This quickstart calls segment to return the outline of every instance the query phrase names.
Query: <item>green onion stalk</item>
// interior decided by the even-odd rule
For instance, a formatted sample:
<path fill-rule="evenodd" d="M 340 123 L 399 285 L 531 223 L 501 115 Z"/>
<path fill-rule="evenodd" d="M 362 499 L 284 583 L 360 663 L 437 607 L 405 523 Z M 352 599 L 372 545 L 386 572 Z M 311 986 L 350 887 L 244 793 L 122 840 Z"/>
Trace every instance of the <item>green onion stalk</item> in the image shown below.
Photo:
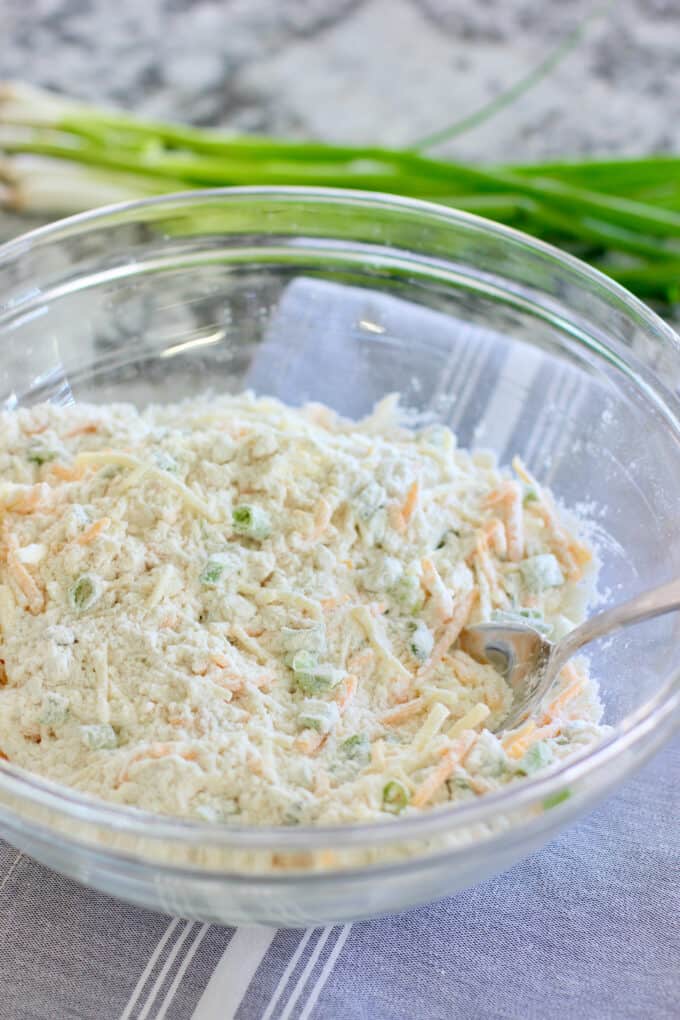
<path fill-rule="evenodd" d="M 647 300 L 666 308 L 680 301 L 680 156 L 662 155 L 639 158 L 572 160 L 516 165 L 474 165 L 428 156 L 421 149 L 437 142 L 441 133 L 416 148 L 392 148 L 238 135 L 148 119 L 76 101 L 20 83 L 0 84 L 0 205 L 14 211 L 44 215 L 64 215 L 111 203 L 195 188 L 246 185 L 308 185 L 385 192 L 437 202 L 510 225 L 579 256 Z"/>

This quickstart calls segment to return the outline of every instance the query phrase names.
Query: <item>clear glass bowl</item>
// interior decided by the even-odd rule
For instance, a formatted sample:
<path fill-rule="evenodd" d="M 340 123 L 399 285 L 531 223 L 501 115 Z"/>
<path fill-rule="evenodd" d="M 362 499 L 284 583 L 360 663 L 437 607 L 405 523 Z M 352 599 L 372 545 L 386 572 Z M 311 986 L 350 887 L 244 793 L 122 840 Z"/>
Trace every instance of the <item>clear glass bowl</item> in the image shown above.
<path fill-rule="evenodd" d="M 670 329 L 629 294 L 583 264 L 511 230 L 439 206 L 380 195 L 321 190 L 257 188 L 192 193 L 125 205 L 70 219 L 24 236 L 0 248 L 0 400 L 8 409 L 41 401 L 168 400 L 207 390 L 237 391 L 250 384 L 290 402 L 318 399 L 356 417 L 387 391 L 400 390 L 410 408 L 455 424 L 462 443 L 489 445 L 504 459 L 518 451 L 568 506 L 580 505 L 600 535 L 603 601 L 612 601 L 680 574 L 679 510 L 680 506 L 680 345 Z M 612 729 L 606 740 L 558 770 L 465 805 L 381 824 L 328 828 L 238 828 L 161 818 L 93 801 L 0 762 L 0 833 L 16 846 L 68 876 L 147 906 L 209 921 L 306 925 L 377 915 L 441 896 L 502 870 L 542 844 L 613 789 L 669 736 L 678 719 L 680 696 L 679 620 L 672 616 L 627 631 L 594 650 L 592 659 Z"/>

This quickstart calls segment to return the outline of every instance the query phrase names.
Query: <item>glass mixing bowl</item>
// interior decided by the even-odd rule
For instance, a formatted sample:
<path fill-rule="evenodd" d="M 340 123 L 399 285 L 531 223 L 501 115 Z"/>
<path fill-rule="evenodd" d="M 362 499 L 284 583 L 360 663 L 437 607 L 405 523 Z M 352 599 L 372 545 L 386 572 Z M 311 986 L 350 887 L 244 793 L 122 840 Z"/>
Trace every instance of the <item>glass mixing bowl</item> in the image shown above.
<path fill-rule="evenodd" d="M 0 402 L 8 409 L 43 401 L 168 400 L 206 391 L 237 391 L 248 385 L 294 403 L 318 399 L 353 417 L 367 412 L 375 399 L 395 389 L 420 420 L 452 422 L 462 443 L 489 446 L 505 461 L 516 451 L 560 499 L 590 520 L 603 563 L 600 590 L 605 604 L 680 574 L 680 345 L 670 329 L 624 290 L 572 258 L 510 230 L 443 207 L 381 195 L 298 188 L 204 191 L 140 202 L 75 217 L 19 238 L 0 249 Z M 66 875 L 146 906 L 209 921 L 293 925 L 327 923 L 393 911 L 455 891 L 505 868 L 548 840 L 617 785 L 669 736 L 678 718 L 680 695 L 679 620 L 671 616 L 629 630 L 593 649 L 592 660 L 612 729 L 601 743 L 557 770 L 472 802 L 382 824 L 315 829 L 230 827 L 157 817 L 91 800 L 0 761 L 0 833 L 16 846 Z"/>

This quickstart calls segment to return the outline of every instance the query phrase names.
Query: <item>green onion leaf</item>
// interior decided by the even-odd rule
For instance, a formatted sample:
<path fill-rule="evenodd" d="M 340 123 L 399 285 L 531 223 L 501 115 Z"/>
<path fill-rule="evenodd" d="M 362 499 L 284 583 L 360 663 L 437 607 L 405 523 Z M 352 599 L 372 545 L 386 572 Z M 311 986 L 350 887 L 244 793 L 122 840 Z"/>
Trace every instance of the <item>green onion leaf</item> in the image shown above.
<path fill-rule="evenodd" d="M 268 513 L 260 507 L 243 504 L 233 509 L 232 516 L 233 528 L 237 534 L 256 540 L 261 541 L 269 537 L 271 533 L 271 523 Z"/>
<path fill-rule="evenodd" d="M 207 586 L 213 586 L 217 584 L 223 574 L 225 567 L 225 563 L 215 560 L 208 560 L 203 570 L 200 575 L 199 579 L 201 583 Z"/>
<path fill-rule="evenodd" d="M 307 673 L 313 672 L 318 667 L 318 658 L 313 652 L 303 649 L 299 649 L 293 656 L 291 660 L 291 667 L 294 672 Z"/>
<path fill-rule="evenodd" d="M 520 608 L 516 610 L 493 610 L 491 617 L 491 621 L 504 626 L 514 626 L 518 625 L 527 626 L 547 637 L 551 635 L 553 630 L 552 626 L 544 621 L 543 614 L 537 610 Z"/>
<path fill-rule="evenodd" d="M 342 752 L 346 757 L 363 765 L 367 763 L 370 759 L 370 743 L 367 736 L 361 732 L 348 738 L 342 743 L 340 748 Z"/>
<path fill-rule="evenodd" d="M 165 471 L 173 473 L 178 471 L 178 465 L 175 459 L 165 451 L 161 450 L 157 450 L 154 454 L 154 459 L 158 468 Z"/>
<path fill-rule="evenodd" d="M 326 664 L 319 665 L 310 653 L 302 651 L 296 654 L 292 667 L 294 671 L 296 683 L 305 694 L 313 696 L 326 693 L 334 688 L 346 674 L 342 671 Z M 298 669 L 297 665 L 303 667 Z"/>
<path fill-rule="evenodd" d="M 383 806 L 384 810 L 394 813 L 398 813 L 404 809 L 407 805 L 409 800 L 409 796 L 405 786 L 396 780 L 392 780 L 384 786 L 382 796 Z"/>
<path fill-rule="evenodd" d="M 520 563 L 519 568 L 522 579 L 527 589 L 534 594 L 539 594 L 547 588 L 558 587 L 564 583 L 564 576 L 558 561 L 553 554 L 541 554 L 524 560 Z"/>
<path fill-rule="evenodd" d="M 47 692 L 43 697 L 39 719 L 40 723 L 47 726 L 58 726 L 64 723 L 67 717 L 69 709 L 69 699 L 65 696 L 56 692 Z"/>
<path fill-rule="evenodd" d="M 550 796 L 543 801 L 543 807 L 545 811 L 555 807 L 569 799 L 572 794 L 569 789 L 565 789 Z"/>
<path fill-rule="evenodd" d="M 414 613 L 420 610 L 424 603 L 424 597 L 420 581 L 417 575 L 409 572 L 405 572 L 397 583 L 391 588 L 390 593 L 394 599 L 401 607 L 406 612 Z"/>
<path fill-rule="evenodd" d="M 82 742 L 91 750 L 112 749 L 118 747 L 118 738 L 112 726 L 108 724 L 93 724 L 80 726 L 80 734 Z"/>
<path fill-rule="evenodd" d="M 434 644 L 434 638 L 428 627 L 421 621 L 414 627 L 409 645 L 409 649 L 418 662 L 424 663 L 431 654 Z"/>
<path fill-rule="evenodd" d="M 547 767 L 553 762 L 553 753 L 549 745 L 544 741 L 539 741 L 532 745 L 526 752 L 517 764 L 516 768 L 518 772 L 524 775 L 530 775 Z"/>
<path fill-rule="evenodd" d="M 382 592 L 393 588 L 398 582 L 403 572 L 403 568 L 399 560 L 391 556 L 384 556 L 374 565 L 362 571 L 362 582 L 365 589 L 370 592 Z"/>
<path fill-rule="evenodd" d="M 287 185 L 304 183 L 314 187 L 353 188 L 432 200 L 516 226 L 537 238 L 558 245 L 582 257 L 641 296 L 672 305 L 680 293 L 680 217 L 679 156 L 665 155 L 637 158 L 564 160 L 523 165 L 473 165 L 425 156 L 413 149 L 241 136 L 143 118 L 74 101 L 19 83 L 4 84 L 0 118 L 5 175 L 0 204 L 39 214 L 78 212 L 103 204 L 198 187 L 230 185 Z M 587 19 L 542 62 L 488 105 L 421 141 L 421 148 L 454 136 L 491 116 L 533 85 L 573 46 Z M 172 223 L 174 233 L 220 230 L 222 212 L 207 208 L 192 214 L 190 223 Z M 423 442 L 456 441 L 436 426 L 423 432 Z M 372 528 L 379 518 L 369 501 L 360 512 L 373 513 Z"/>
<path fill-rule="evenodd" d="M 299 628 L 282 627 L 281 632 L 281 638 L 283 646 L 287 654 L 287 664 L 292 665 L 292 658 L 296 652 L 304 650 L 317 656 L 324 653 L 326 649 L 326 639 L 323 625 L 315 625 L 311 627 Z"/>
<path fill-rule="evenodd" d="M 355 510 L 357 514 L 362 521 L 368 521 L 378 510 L 384 506 L 386 499 L 386 493 L 382 486 L 372 480 L 364 486 L 355 494 L 354 501 Z"/>
<path fill-rule="evenodd" d="M 313 729 L 321 733 L 326 734 L 336 725 L 340 718 L 338 706 L 335 702 L 327 702 L 319 699 L 309 698 L 304 701 L 298 715 L 299 726 L 304 729 Z"/>
<path fill-rule="evenodd" d="M 39 466 L 52 461 L 58 456 L 56 452 L 40 446 L 32 446 L 29 450 L 26 456 L 28 461 Z"/>
<path fill-rule="evenodd" d="M 78 611 L 85 611 L 91 608 L 100 596 L 101 592 L 101 585 L 98 579 L 94 575 L 88 574 L 83 574 L 75 583 L 69 591 L 69 597 L 72 607 Z"/>

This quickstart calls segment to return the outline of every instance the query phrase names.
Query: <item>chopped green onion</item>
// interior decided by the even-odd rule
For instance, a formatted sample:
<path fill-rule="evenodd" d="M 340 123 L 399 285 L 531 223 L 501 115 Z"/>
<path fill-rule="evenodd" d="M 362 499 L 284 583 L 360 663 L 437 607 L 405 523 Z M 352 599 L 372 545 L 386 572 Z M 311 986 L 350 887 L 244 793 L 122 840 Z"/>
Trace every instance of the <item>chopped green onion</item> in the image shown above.
<path fill-rule="evenodd" d="M 234 529 L 237 533 L 246 537 L 260 541 L 269 537 L 271 533 L 271 522 L 268 513 L 260 507 L 245 504 L 235 507 L 232 513 L 232 521 Z"/>
<path fill-rule="evenodd" d="M 293 655 L 291 662 L 291 667 L 294 672 L 308 673 L 313 671 L 318 665 L 318 658 L 313 652 L 301 649 Z"/>
<path fill-rule="evenodd" d="M 69 708 L 69 699 L 65 696 L 56 692 L 47 692 L 43 697 L 39 720 L 41 724 L 48 726 L 57 726 L 64 723 L 68 714 Z"/>
<path fill-rule="evenodd" d="M 553 760 L 553 753 L 549 745 L 544 741 L 540 741 L 535 743 L 528 749 L 520 760 L 517 765 L 517 771 L 522 774 L 526 775 L 530 775 L 550 765 Z"/>
<path fill-rule="evenodd" d="M 365 764 L 370 760 L 370 743 L 367 736 L 361 732 L 350 737 L 343 742 L 340 749 L 347 758 Z"/>
<path fill-rule="evenodd" d="M 543 801 L 543 806 L 544 810 L 548 810 L 559 805 L 571 797 L 571 792 L 569 789 L 565 789 L 550 796 Z"/>
<path fill-rule="evenodd" d="M 287 663 L 292 665 L 292 656 L 299 651 L 307 651 L 317 656 L 324 653 L 326 646 L 326 639 L 323 625 L 316 625 L 311 627 L 301 628 L 295 628 L 283 627 L 281 631 L 281 637 L 284 648 L 288 654 Z"/>
<path fill-rule="evenodd" d="M 520 608 L 516 610 L 493 610 L 490 621 L 506 626 L 522 625 L 531 627 L 532 629 L 545 636 L 550 636 L 553 630 L 552 626 L 544 621 L 543 614 L 537 610 Z"/>
<path fill-rule="evenodd" d="M 166 452 L 162 450 L 157 450 L 154 454 L 154 459 L 156 464 L 159 469 L 169 472 L 177 472 L 179 466 L 174 458 Z"/>
<path fill-rule="evenodd" d="M 398 813 L 404 809 L 407 805 L 409 800 L 409 796 L 405 786 L 396 780 L 392 780 L 384 786 L 382 796 L 383 806 L 384 810 L 394 813 Z"/>
<path fill-rule="evenodd" d="M 201 583 L 207 586 L 213 586 L 217 584 L 221 577 L 225 568 L 225 564 L 217 560 L 208 560 L 203 570 L 200 575 L 199 579 Z"/>
<path fill-rule="evenodd" d="M 94 724 L 90 725 L 81 725 L 80 730 L 81 740 L 90 750 L 111 749 L 118 747 L 118 737 L 112 726 L 108 724 Z"/>
<path fill-rule="evenodd" d="M 362 580 L 364 588 L 371 592 L 382 592 L 394 587 L 398 582 L 403 572 L 403 568 L 399 560 L 390 556 L 384 556 L 380 562 L 363 571 Z"/>
<path fill-rule="evenodd" d="M 418 436 L 419 441 L 438 449 L 442 449 L 449 453 L 456 448 L 456 436 L 448 427 L 440 424 L 436 424 L 423 429 Z"/>
<path fill-rule="evenodd" d="M 195 807 L 195 814 L 199 817 L 208 822 L 223 822 L 240 813 L 240 807 L 237 801 L 233 799 L 227 799 L 221 801 L 218 807 L 205 804 L 199 805 Z"/>
<path fill-rule="evenodd" d="M 391 589 L 390 593 L 395 600 L 402 608 L 406 612 L 414 613 L 421 609 L 424 603 L 424 597 L 420 581 L 417 575 L 409 572 L 405 572 L 395 586 Z"/>
<path fill-rule="evenodd" d="M 414 628 L 409 645 L 409 648 L 412 654 L 418 661 L 422 663 L 426 661 L 431 653 L 434 645 L 434 639 L 432 633 L 428 628 L 421 620 Z"/>
<path fill-rule="evenodd" d="M 39 466 L 52 461 L 58 456 L 56 452 L 40 446 L 32 446 L 29 450 L 26 456 L 28 461 Z"/>
<path fill-rule="evenodd" d="M 547 588 L 561 586 L 564 582 L 564 577 L 558 561 L 553 554 L 541 554 L 524 560 L 519 564 L 520 573 L 525 586 L 531 593 L 539 594 Z"/>
<path fill-rule="evenodd" d="M 285 814 L 282 820 L 282 824 L 288 826 L 295 826 L 300 824 L 300 818 L 298 814 L 292 809 L 288 809 Z"/>
<path fill-rule="evenodd" d="M 386 498 L 385 489 L 373 480 L 361 488 L 356 494 L 354 498 L 354 503 L 357 514 L 362 521 L 367 521 L 385 504 Z"/>
<path fill-rule="evenodd" d="M 304 729 L 313 729 L 321 733 L 326 734 L 336 725 L 340 718 L 338 706 L 334 701 L 328 702 L 318 699 L 311 698 L 304 701 L 298 715 L 299 725 Z"/>
<path fill-rule="evenodd" d="M 526 505 L 530 503 L 539 501 L 540 496 L 535 486 L 531 485 L 525 485 L 523 493 L 523 504 Z"/>
<path fill-rule="evenodd" d="M 325 693 L 334 688 L 346 674 L 341 670 L 336 669 L 329 665 L 318 663 L 314 654 L 302 650 L 294 655 L 291 665 L 295 675 L 295 682 L 306 695 L 316 695 Z"/>
<path fill-rule="evenodd" d="M 101 585 L 98 579 L 94 575 L 88 574 L 83 574 L 75 583 L 69 591 L 69 596 L 72 607 L 78 611 L 86 611 L 92 607 L 99 597 L 101 593 Z"/>
<path fill-rule="evenodd" d="M 436 550 L 439 550 L 443 548 L 448 544 L 450 540 L 450 536 L 454 536 L 456 538 L 460 538 L 460 532 L 453 528 L 447 528 L 443 533 L 439 541 L 435 547 Z"/>

